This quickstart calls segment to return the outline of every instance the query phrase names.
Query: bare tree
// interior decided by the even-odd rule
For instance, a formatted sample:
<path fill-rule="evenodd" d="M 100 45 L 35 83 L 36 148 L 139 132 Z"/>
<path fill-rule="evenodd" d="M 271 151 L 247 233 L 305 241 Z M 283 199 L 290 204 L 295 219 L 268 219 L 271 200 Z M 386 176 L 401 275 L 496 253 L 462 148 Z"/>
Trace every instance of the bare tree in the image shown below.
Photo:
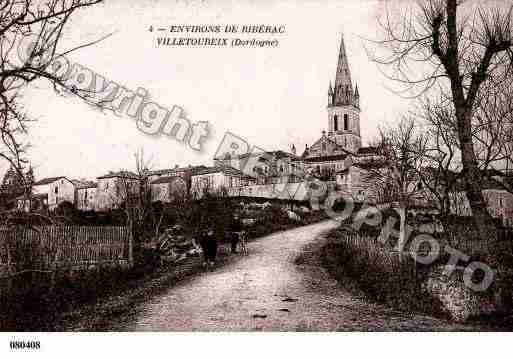
<path fill-rule="evenodd" d="M 385 21 L 381 21 L 385 39 L 375 42 L 386 54 L 372 54 L 373 60 L 384 67 L 384 71 L 389 78 L 406 86 L 405 90 L 412 96 L 417 96 L 437 89 L 447 93 L 455 114 L 458 141 L 461 152 L 462 174 L 467 195 L 478 230 L 482 238 L 493 236 L 496 232 L 486 208 L 486 203 L 482 192 L 478 157 L 476 153 L 473 121 L 476 111 L 479 92 L 487 82 L 496 82 L 512 73 L 513 44 L 512 39 L 513 5 L 502 2 L 489 2 L 450 0 L 426 0 L 416 2 L 412 7 L 402 2 L 403 9 L 397 17 L 400 21 L 395 23 L 387 10 Z"/>
<path fill-rule="evenodd" d="M 513 193 L 513 184 L 506 180 L 507 176 L 494 176 L 498 172 L 493 170 L 502 169 L 505 175 L 509 172 L 513 163 L 513 90 L 511 86 L 511 81 L 513 81 L 513 76 L 509 76 L 508 81 L 490 81 L 485 84 L 480 92 L 477 100 L 476 111 L 473 121 L 476 153 L 478 160 L 479 167 L 487 180 L 491 180 L 494 177 L 497 184 L 501 185 L 504 190 Z"/>
<path fill-rule="evenodd" d="M 424 167 L 417 169 L 418 175 L 424 187 L 435 200 L 439 211 L 440 217 L 446 228 L 448 216 L 451 212 L 451 200 L 453 194 L 458 191 L 458 186 L 460 182 L 461 162 L 461 152 L 459 146 L 454 112 L 446 99 L 441 98 L 437 101 L 427 97 L 421 104 L 415 116 L 420 119 L 420 124 L 424 130 L 426 142 L 425 147 L 420 149 L 424 158 Z"/>
<path fill-rule="evenodd" d="M 380 131 L 380 138 L 376 145 L 377 153 L 380 159 L 368 164 L 362 173 L 363 182 L 371 183 L 379 201 L 385 203 L 397 202 L 400 219 L 400 248 L 405 243 L 407 234 L 406 225 L 408 211 L 412 205 L 418 204 L 418 199 L 424 197 L 425 193 L 423 187 L 419 185 L 420 181 L 419 174 L 420 170 L 425 167 L 425 151 L 427 138 L 416 130 L 415 123 L 412 119 L 404 119 L 400 121 L 397 126 Z"/>
<path fill-rule="evenodd" d="M 425 186 L 437 200 L 441 219 L 447 219 L 456 194 L 461 191 L 462 168 L 461 157 L 461 150 L 458 139 L 457 122 L 455 112 L 446 96 L 441 96 L 437 99 L 432 98 L 424 98 L 415 114 L 428 136 L 428 143 L 425 152 L 427 167 L 423 169 L 419 175 Z M 474 128 L 473 134 L 475 150 L 482 181 L 491 181 L 513 194 L 513 186 L 506 174 L 501 175 L 497 169 L 507 170 L 508 166 L 511 161 L 513 143 L 511 139 L 513 110 L 511 94 L 511 90 L 505 86 L 499 87 L 489 82 L 483 87 L 472 123 Z"/>
<path fill-rule="evenodd" d="M 135 172 L 125 171 L 119 171 L 115 185 L 115 193 L 110 193 L 110 201 L 114 207 L 122 209 L 126 217 L 126 222 L 134 237 L 135 249 L 137 250 L 143 239 L 144 232 L 147 226 L 150 221 L 153 208 L 150 187 L 148 183 L 148 173 L 151 167 L 151 158 L 146 157 L 143 150 L 141 149 L 134 154 L 135 164 Z"/>
<path fill-rule="evenodd" d="M 0 154 L 0 158 L 6 161 L 21 174 L 26 162 L 26 152 L 28 145 L 24 136 L 27 132 L 27 126 L 31 121 L 20 99 L 20 92 L 29 84 L 38 79 L 47 79 L 54 87 L 56 91 L 61 91 L 66 88 L 83 99 L 88 100 L 89 96 L 87 92 L 68 88 L 63 78 L 59 76 L 57 71 L 53 68 L 63 56 L 79 48 L 90 45 L 94 42 L 63 51 L 57 52 L 66 26 L 71 18 L 82 8 L 93 6 L 103 0 L 29 0 L 7 1 L 0 1 Z"/>

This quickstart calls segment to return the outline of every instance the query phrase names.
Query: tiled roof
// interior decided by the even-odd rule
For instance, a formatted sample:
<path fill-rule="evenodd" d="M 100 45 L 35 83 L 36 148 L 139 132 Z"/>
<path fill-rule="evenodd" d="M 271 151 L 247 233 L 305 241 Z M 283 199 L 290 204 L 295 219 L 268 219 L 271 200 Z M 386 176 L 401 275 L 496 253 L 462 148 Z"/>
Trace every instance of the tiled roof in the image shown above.
<path fill-rule="evenodd" d="M 58 176 L 60 177 L 55 177 L 45 178 L 34 183 L 34 186 L 43 185 L 49 184 L 54 182 L 60 179 L 67 179 L 67 178 L 63 176 Z"/>
<path fill-rule="evenodd" d="M 250 157 L 254 157 L 263 156 L 265 155 L 274 157 L 278 159 L 285 158 L 290 158 L 294 160 L 299 159 L 298 156 L 295 155 L 291 153 L 280 150 L 276 150 L 274 151 L 252 152 L 250 152 L 243 154 L 237 156 L 237 158 L 242 159 Z M 223 157 L 219 158 L 215 158 L 218 160 L 228 159 L 230 158 L 228 154 Z"/>
<path fill-rule="evenodd" d="M 147 174 L 150 175 L 160 175 L 172 173 L 183 172 L 189 171 L 193 168 L 187 167 L 178 167 L 174 168 L 164 169 L 148 171 Z"/>
<path fill-rule="evenodd" d="M 177 167 L 174 168 L 164 169 L 149 171 L 148 171 L 147 175 L 151 176 L 154 175 L 166 175 L 171 176 L 171 174 L 175 174 L 179 172 L 186 172 L 190 171 L 192 174 L 199 170 L 201 170 L 207 168 L 207 167 L 203 165 L 202 165 L 197 166 Z"/>
<path fill-rule="evenodd" d="M 208 167 L 202 170 L 196 172 L 194 175 L 201 175 L 217 173 L 222 173 L 230 175 L 239 176 L 243 176 L 250 177 L 250 176 L 245 174 L 241 171 L 235 168 L 227 166 L 215 166 L 213 167 Z"/>
<path fill-rule="evenodd" d="M 151 184 L 158 184 L 167 183 L 171 183 L 178 179 L 179 179 L 183 181 L 182 177 L 178 176 L 166 176 L 158 178 L 151 182 Z"/>
<path fill-rule="evenodd" d="M 128 171 L 119 171 L 117 172 L 112 172 L 107 174 L 103 176 L 97 177 L 98 179 L 115 178 L 117 177 L 122 178 L 138 179 L 138 175 L 132 172 Z"/>
<path fill-rule="evenodd" d="M 98 187 L 98 184 L 94 182 L 90 181 L 86 181 L 88 182 L 82 182 L 76 185 L 77 189 L 81 189 L 96 188 Z"/>
<path fill-rule="evenodd" d="M 328 142 L 335 146 L 335 151 L 341 151 L 345 152 L 346 155 L 351 153 L 351 152 L 347 150 L 340 144 L 339 144 L 334 140 L 328 136 L 324 135 L 322 137 L 317 140 L 314 144 L 309 147 L 311 148 L 306 148 L 301 156 L 304 160 L 310 153 L 310 149 L 313 147 L 317 146 L 319 143 L 323 141 Z"/>

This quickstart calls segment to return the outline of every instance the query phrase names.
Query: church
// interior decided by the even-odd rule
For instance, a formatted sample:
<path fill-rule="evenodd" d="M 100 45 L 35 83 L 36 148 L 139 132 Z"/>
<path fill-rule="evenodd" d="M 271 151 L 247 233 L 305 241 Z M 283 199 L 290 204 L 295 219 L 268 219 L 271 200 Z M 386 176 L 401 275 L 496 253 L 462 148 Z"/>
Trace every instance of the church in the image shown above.
<path fill-rule="evenodd" d="M 214 159 L 214 165 L 220 167 L 228 167 L 243 171 L 251 179 L 248 184 L 264 185 L 302 181 L 303 176 L 294 176 L 297 171 L 309 174 L 321 180 L 334 184 L 337 191 L 345 197 L 349 196 L 358 201 L 371 201 L 376 200 L 375 186 L 366 178 L 370 168 L 379 169 L 379 158 L 374 147 L 362 147 L 360 124 L 360 93 L 357 85 L 353 86 L 344 40 L 342 35 L 339 49 L 337 70 L 334 83 L 329 83 L 327 107 L 327 129 L 322 130 L 322 136 L 311 146 L 306 145 L 303 154 L 298 154 L 295 145 L 291 146 L 290 152 L 282 151 L 271 151 L 241 154 L 231 153 L 226 153 L 222 156 Z"/>
<path fill-rule="evenodd" d="M 337 69 L 334 84 L 330 82 L 328 90 L 327 113 L 327 131 L 323 130 L 320 138 L 310 146 L 306 145 L 301 160 L 310 173 L 324 181 L 336 181 L 339 191 L 358 200 L 371 199 L 372 194 L 369 187 L 364 182 L 364 173 L 370 165 L 375 165 L 377 156 L 375 148 L 362 146 L 360 123 L 360 96 L 358 85 L 353 86 L 349 64 L 343 36 L 341 38 Z"/>

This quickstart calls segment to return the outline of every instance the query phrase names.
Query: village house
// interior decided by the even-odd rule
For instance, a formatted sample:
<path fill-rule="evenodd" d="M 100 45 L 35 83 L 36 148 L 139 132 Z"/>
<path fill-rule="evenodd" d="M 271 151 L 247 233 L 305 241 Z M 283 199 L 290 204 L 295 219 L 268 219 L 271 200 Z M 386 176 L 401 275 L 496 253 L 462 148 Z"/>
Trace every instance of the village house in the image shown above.
<path fill-rule="evenodd" d="M 195 172 L 203 170 L 207 168 L 207 167 L 203 165 L 197 166 L 191 166 L 181 167 L 177 165 L 174 168 L 168 169 L 153 170 L 147 172 L 147 180 L 150 185 L 155 181 L 165 177 L 180 177 L 185 182 L 186 186 L 186 193 L 189 193 L 191 184 L 191 177 Z M 161 185 L 163 182 L 160 182 Z"/>
<path fill-rule="evenodd" d="M 76 204 L 76 208 L 80 210 L 87 211 L 96 210 L 96 206 L 97 190 L 98 184 L 92 181 L 82 180 L 73 180 L 76 188 L 76 198 L 75 202 Z"/>
<path fill-rule="evenodd" d="M 32 187 L 32 193 L 28 199 L 23 196 L 17 197 L 17 205 L 18 209 L 27 211 L 30 210 L 46 208 L 51 211 L 56 209 L 58 205 L 64 202 L 68 202 L 75 205 L 75 185 L 70 180 L 63 176 L 46 178 L 45 178 L 34 183 Z"/>
<path fill-rule="evenodd" d="M 201 198 L 206 193 L 221 195 L 236 196 L 243 186 L 247 186 L 255 182 L 254 178 L 245 174 L 236 168 L 225 166 L 216 166 L 196 171 L 193 175 L 191 181 L 191 194 L 196 198 Z"/>
<path fill-rule="evenodd" d="M 359 202 L 379 203 L 381 200 L 379 190 L 379 188 L 371 183 L 367 179 L 371 170 L 373 172 L 386 171 L 379 162 L 374 161 L 356 162 L 354 165 L 350 156 L 343 163 L 339 164 L 338 170 L 335 173 L 336 190 L 346 198 L 352 198 L 354 201 Z"/>
<path fill-rule="evenodd" d="M 214 159 L 214 166 L 229 167 L 237 169 L 243 172 L 248 176 L 254 179 L 255 184 L 266 184 L 287 183 L 301 181 L 304 177 L 301 159 L 295 153 L 295 147 L 292 145 L 292 153 L 279 150 L 273 151 L 265 151 L 235 155 L 225 154 L 222 158 Z"/>
<path fill-rule="evenodd" d="M 503 226 L 508 227 L 513 227 L 513 194 L 507 191 L 502 187 L 488 183 L 483 191 L 483 195 L 487 203 L 487 207 L 488 211 L 492 217 L 499 219 Z M 451 199 L 450 204 L 451 213 L 460 216 L 471 216 L 472 212 L 465 191 L 458 191 L 450 194 Z"/>
<path fill-rule="evenodd" d="M 154 202 L 171 203 L 184 200 L 188 193 L 188 187 L 187 179 L 185 179 L 181 176 L 162 176 L 150 182 L 151 198 L 153 203 Z"/>
<path fill-rule="evenodd" d="M 104 211 L 119 208 L 123 205 L 132 202 L 140 190 L 141 181 L 138 175 L 129 171 L 119 171 L 117 172 L 111 172 L 103 176 L 97 177 L 97 185 L 95 207 L 98 211 Z"/>
<path fill-rule="evenodd" d="M 162 177 L 181 177 L 185 179 L 190 178 L 191 174 L 192 168 L 191 166 L 184 167 L 180 167 L 180 166 L 176 164 L 174 168 L 155 170 L 148 171 L 146 175 L 149 183 L 153 182 L 153 181 Z"/>

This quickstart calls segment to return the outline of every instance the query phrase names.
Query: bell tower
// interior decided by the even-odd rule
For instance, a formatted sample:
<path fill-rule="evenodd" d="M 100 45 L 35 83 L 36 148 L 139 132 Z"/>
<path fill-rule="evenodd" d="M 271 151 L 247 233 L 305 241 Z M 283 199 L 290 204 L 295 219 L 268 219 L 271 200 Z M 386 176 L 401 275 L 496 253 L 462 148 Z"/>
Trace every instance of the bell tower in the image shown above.
<path fill-rule="evenodd" d="M 344 147 L 347 151 L 355 153 L 361 147 L 360 122 L 359 92 L 357 85 L 353 88 L 343 35 L 341 39 L 336 76 L 334 86 L 330 82 L 328 90 L 328 136 L 338 144 Z"/>

